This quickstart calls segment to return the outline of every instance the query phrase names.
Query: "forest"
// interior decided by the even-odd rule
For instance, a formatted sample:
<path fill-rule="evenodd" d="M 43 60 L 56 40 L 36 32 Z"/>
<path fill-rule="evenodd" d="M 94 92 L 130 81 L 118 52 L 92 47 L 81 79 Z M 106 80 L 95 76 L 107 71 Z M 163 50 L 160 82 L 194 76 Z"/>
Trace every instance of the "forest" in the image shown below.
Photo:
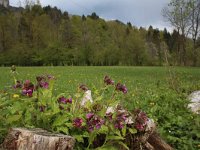
<path fill-rule="evenodd" d="M 191 35 L 187 36 L 179 27 L 170 32 L 166 28 L 162 31 L 150 25 L 148 29 L 141 27 L 137 27 L 131 24 L 130 22 L 124 23 L 118 20 L 113 20 L 107 21 L 101 18 L 94 11 L 91 15 L 85 16 L 72 15 L 67 12 L 62 11 L 56 7 L 47 6 L 43 7 L 39 4 L 35 4 L 24 8 L 8 8 L 0 7 L 0 66 L 7 66 L 14 65 L 25 66 L 70 66 L 74 65 L 81 66 L 146 66 L 161 66 L 165 65 L 186 66 L 200 66 L 200 61 L 198 57 L 200 53 L 200 38 L 198 33 L 195 38 Z M 170 14 L 169 8 L 165 14 Z"/>

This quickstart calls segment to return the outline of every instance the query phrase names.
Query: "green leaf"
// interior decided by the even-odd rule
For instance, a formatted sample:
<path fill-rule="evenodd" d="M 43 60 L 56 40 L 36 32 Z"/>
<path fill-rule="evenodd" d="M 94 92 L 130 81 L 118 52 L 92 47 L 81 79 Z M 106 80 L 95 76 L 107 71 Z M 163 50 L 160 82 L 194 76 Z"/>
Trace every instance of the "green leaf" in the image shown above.
<path fill-rule="evenodd" d="M 119 136 L 121 136 L 121 134 L 119 130 L 118 129 L 114 132 Z"/>
<path fill-rule="evenodd" d="M 107 136 L 107 140 L 124 140 L 124 138 L 120 136 Z"/>
<path fill-rule="evenodd" d="M 32 117 L 30 112 L 26 111 L 24 120 L 26 124 L 31 124 L 32 122 L 31 121 Z"/>
<path fill-rule="evenodd" d="M 77 98 L 81 97 L 81 94 L 80 93 L 76 93 L 75 96 Z"/>
<path fill-rule="evenodd" d="M 89 133 L 86 131 L 85 131 L 82 136 L 85 137 L 89 137 Z"/>
<path fill-rule="evenodd" d="M 100 129 L 98 131 L 99 134 L 104 134 L 108 133 L 108 127 L 104 125 L 102 125 Z"/>
<path fill-rule="evenodd" d="M 57 131 L 62 132 L 66 134 L 69 134 L 69 130 L 68 127 L 65 127 L 61 126 L 63 127 L 57 127 Z"/>
<path fill-rule="evenodd" d="M 96 101 L 100 101 L 104 98 L 102 96 L 98 96 L 95 100 Z"/>
<path fill-rule="evenodd" d="M 126 127 L 125 125 L 122 129 L 122 136 L 125 136 L 126 134 Z"/>
<path fill-rule="evenodd" d="M 129 150 L 128 146 L 122 142 L 121 141 L 117 143 L 121 145 L 126 149 Z"/>
<path fill-rule="evenodd" d="M 94 130 L 93 132 L 89 134 L 89 145 L 92 144 L 92 143 L 97 135 L 97 132 Z"/>
<path fill-rule="evenodd" d="M 65 115 L 64 117 L 62 116 L 58 116 L 53 123 L 52 127 L 53 126 L 58 126 L 63 125 L 66 121 Z"/>
<path fill-rule="evenodd" d="M 21 117 L 21 115 L 14 115 L 10 116 L 9 119 L 8 117 L 6 122 L 10 124 L 17 121 L 20 121 Z"/>
<path fill-rule="evenodd" d="M 134 128 L 130 128 L 128 129 L 131 134 L 136 134 L 137 132 L 138 131 Z"/>
<path fill-rule="evenodd" d="M 83 143 L 84 141 L 82 135 L 73 135 L 73 136 L 78 142 Z"/>
<path fill-rule="evenodd" d="M 11 115 L 12 114 L 15 114 L 17 111 L 22 110 L 23 110 L 23 108 L 20 102 L 16 102 L 16 104 L 15 102 L 10 110 Z"/>
<path fill-rule="evenodd" d="M 96 149 L 97 150 L 118 150 L 118 148 L 117 148 L 112 145 L 105 145 Z"/>
<path fill-rule="evenodd" d="M 72 128 L 73 126 L 73 124 L 71 123 L 65 123 L 65 124 L 68 128 Z"/>

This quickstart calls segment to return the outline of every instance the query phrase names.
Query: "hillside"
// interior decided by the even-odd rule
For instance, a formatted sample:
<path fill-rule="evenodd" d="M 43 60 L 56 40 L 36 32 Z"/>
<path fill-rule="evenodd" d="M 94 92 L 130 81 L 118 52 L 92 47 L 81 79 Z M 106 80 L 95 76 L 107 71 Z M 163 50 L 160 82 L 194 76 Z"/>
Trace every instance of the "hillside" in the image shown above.
<path fill-rule="evenodd" d="M 98 16 L 96 13 L 86 16 L 69 15 L 68 12 L 62 12 L 59 8 L 49 6 L 43 7 L 39 5 L 35 5 L 31 7 L 27 7 L 24 9 L 11 7 L 7 9 L 2 7 L 0 9 L 0 65 L 5 66 L 14 64 L 23 66 L 64 65 L 95 65 L 99 66 L 106 65 L 165 65 L 168 60 L 170 65 L 183 65 L 181 58 L 180 49 L 180 34 L 176 31 L 170 34 L 167 30 L 161 31 L 150 26 L 148 30 L 144 28 L 135 26 L 130 23 L 124 24 L 118 20 L 110 21 L 106 21 Z M 195 57 L 192 51 L 192 40 L 187 38 L 187 48 L 186 61 L 185 65 L 193 65 L 193 58 Z M 195 65 L 200 65 L 200 61 L 198 60 Z M 196 42 L 200 43 L 200 39 Z M 199 48 L 200 44 L 196 44 Z"/>

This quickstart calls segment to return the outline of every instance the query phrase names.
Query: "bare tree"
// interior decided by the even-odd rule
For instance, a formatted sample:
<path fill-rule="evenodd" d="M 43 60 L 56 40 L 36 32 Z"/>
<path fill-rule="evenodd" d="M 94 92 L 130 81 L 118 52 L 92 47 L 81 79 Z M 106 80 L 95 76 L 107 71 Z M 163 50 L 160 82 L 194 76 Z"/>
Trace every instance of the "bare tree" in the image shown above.
<path fill-rule="evenodd" d="M 190 16 L 190 20 L 189 20 L 191 25 L 190 27 L 190 31 L 189 31 L 191 35 L 193 42 L 193 66 L 196 66 L 198 56 L 197 56 L 198 54 L 196 44 L 197 39 L 200 35 L 200 1 L 198 0 L 190 0 L 189 6 L 191 10 Z"/>
<path fill-rule="evenodd" d="M 36 0 L 36 5 L 41 5 L 40 0 Z"/>
<path fill-rule="evenodd" d="M 33 0 L 24 0 L 24 4 L 26 8 L 31 9 L 32 7 L 35 3 L 35 1 Z"/>
<path fill-rule="evenodd" d="M 170 23 L 178 32 L 181 36 L 179 36 L 179 44 L 178 49 L 179 59 L 179 63 L 182 64 L 186 65 L 186 47 L 185 42 L 186 44 L 186 39 L 188 35 L 190 28 L 191 25 L 190 24 L 189 17 L 190 19 L 190 9 L 188 5 L 189 1 L 190 0 L 171 0 L 171 1 L 168 5 L 168 6 L 164 8 L 162 13 L 163 13 L 164 18 L 166 18 Z"/>
<path fill-rule="evenodd" d="M 22 5 L 21 0 L 18 0 L 18 4 L 17 2 L 18 7 L 22 7 Z"/>

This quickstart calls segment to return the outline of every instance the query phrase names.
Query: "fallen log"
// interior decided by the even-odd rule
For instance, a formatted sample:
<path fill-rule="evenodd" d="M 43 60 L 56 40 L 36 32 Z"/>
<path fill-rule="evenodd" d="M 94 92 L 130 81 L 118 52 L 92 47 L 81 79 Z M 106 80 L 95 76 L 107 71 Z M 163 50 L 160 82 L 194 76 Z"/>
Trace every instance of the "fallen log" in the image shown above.
<path fill-rule="evenodd" d="M 59 134 L 54 134 L 41 129 L 35 129 L 15 128 L 11 128 L 9 132 L 2 145 L 2 147 L 0 147 L 0 150 L 72 150 L 75 144 L 75 140 L 73 137 L 65 135 Z M 139 144 L 134 143 L 135 148 L 133 149 L 141 149 L 140 142 L 144 143 L 145 146 L 144 146 L 146 150 L 172 150 L 174 149 L 163 140 L 162 139 L 156 131 L 154 131 L 154 132 L 147 136 L 141 137 L 143 138 L 136 142 Z"/>
<path fill-rule="evenodd" d="M 154 149 L 155 150 L 173 150 L 173 148 L 169 145 L 160 137 L 158 133 L 154 131 L 152 134 L 151 133 L 147 141 Z"/>
<path fill-rule="evenodd" d="M 73 148 L 75 144 L 75 140 L 73 137 L 65 135 L 59 134 L 55 134 L 45 131 L 47 130 L 37 129 L 39 128 L 34 129 L 16 128 L 12 128 L 9 132 L 2 145 L 2 149 L 5 150 L 73 150 Z"/>

